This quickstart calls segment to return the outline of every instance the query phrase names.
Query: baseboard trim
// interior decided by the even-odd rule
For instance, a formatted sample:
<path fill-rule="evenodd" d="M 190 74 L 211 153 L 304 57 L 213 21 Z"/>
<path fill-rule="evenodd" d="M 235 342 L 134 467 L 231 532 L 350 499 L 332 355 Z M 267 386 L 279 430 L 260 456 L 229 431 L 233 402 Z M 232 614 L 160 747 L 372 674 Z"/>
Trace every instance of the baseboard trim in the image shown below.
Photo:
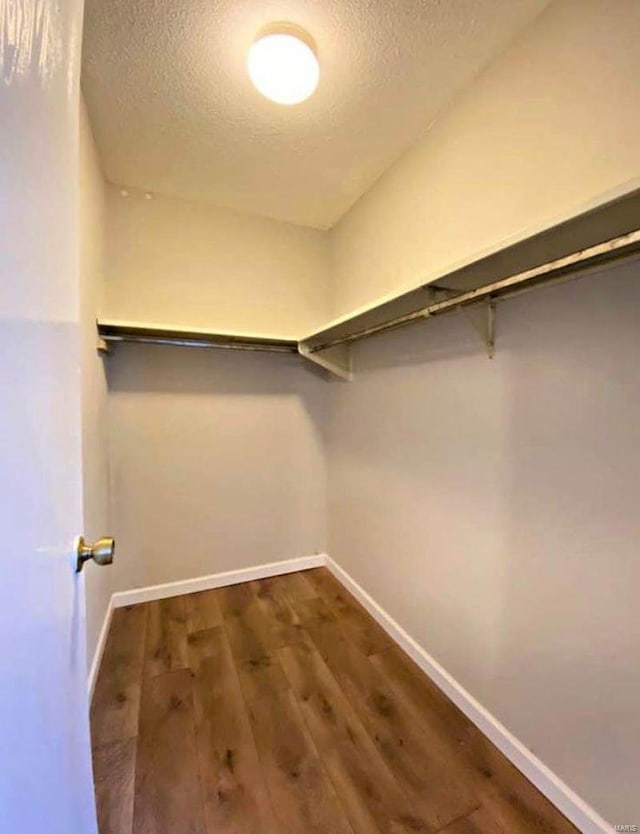
<path fill-rule="evenodd" d="M 113 594 L 109 600 L 100 632 L 98 638 L 88 676 L 88 691 L 89 703 L 92 700 L 96 682 L 112 618 L 114 609 Z"/>
<path fill-rule="evenodd" d="M 220 573 L 203 576 L 192 579 L 145 587 L 114 593 L 111 598 L 114 607 L 121 607 L 207 590 L 309 569 L 326 565 L 326 554 L 317 554 L 311 556 L 301 557 Z"/>
<path fill-rule="evenodd" d="M 331 557 L 326 556 L 325 564 L 331 572 L 353 595 L 401 648 L 412 658 L 426 675 L 442 690 L 501 752 L 584 834 L 614 834 L 614 828 L 609 824 L 527 748 L 487 710 L 421 646 L 341 567 Z"/>

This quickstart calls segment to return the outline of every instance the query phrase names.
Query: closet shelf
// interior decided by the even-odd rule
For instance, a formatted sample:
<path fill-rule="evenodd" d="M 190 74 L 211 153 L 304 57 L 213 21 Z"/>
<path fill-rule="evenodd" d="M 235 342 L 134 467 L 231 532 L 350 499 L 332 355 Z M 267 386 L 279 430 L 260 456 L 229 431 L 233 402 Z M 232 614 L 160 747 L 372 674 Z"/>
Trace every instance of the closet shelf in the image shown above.
<path fill-rule="evenodd" d="M 640 254 L 640 187 L 538 233 L 447 272 L 427 277 L 421 286 L 399 295 L 382 299 L 373 305 L 336 321 L 298 341 L 237 333 L 220 333 L 137 323 L 101 320 L 97 322 L 99 336 L 106 346 L 122 341 L 295 354 L 315 363 L 342 379 L 352 380 L 352 344 L 366 338 L 448 313 L 464 311 L 484 342 L 489 356 L 494 356 L 496 301 L 549 284 L 581 276 L 595 268 Z"/>
<path fill-rule="evenodd" d="M 443 274 L 430 275 L 421 286 L 399 295 L 382 299 L 375 304 L 334 322 L 302 339 L 299 350 L 312 359 L 320 354 L 327 355 L 329 351 L 346 350 L 357 341 L 443 314 L 472 308 L 474 313 L 486 311 L 486 317 L 473 320 L 492 357 L 496 301 L 526 291 L 572 277 L 580 277 L 589 269 L 640 253 L 640 187 L 616 199 L 607 202 L 545 230 Z"/>
<path fill-rule="evenodd" d="M 97 323 L 98 337 L 108 345 L 120 342 L 126 342 L 226 349 L 283 353 L 298 353 L 298 344 L 296 340 L 235 333 L 226 333 L 196 330 L 187 328 L 174 328 L 164 326 L 98 319 Z"/>

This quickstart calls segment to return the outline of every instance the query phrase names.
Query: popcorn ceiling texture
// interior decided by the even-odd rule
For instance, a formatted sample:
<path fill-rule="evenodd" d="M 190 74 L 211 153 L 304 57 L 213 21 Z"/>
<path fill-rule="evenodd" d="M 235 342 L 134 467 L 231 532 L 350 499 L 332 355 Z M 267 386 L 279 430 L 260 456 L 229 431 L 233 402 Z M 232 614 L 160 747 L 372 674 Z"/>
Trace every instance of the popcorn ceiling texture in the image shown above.
<path fill-rule="evenodd" d="M 106 177 L 112 182 L 229 207 L 321 229 L 331 227 L 403 151 L 422 137 L 440 110 L 548 4 L 548 0 L 396 0 L 270 0 L 86 0 L 83 85 Z M 309 30 L 317 43 L 322 76 L 316 95 L 291 109 L 268 102 L 254 89 L 246 73 L 245 60 L 249 45 L 264 24 L 282 19 Z"/>

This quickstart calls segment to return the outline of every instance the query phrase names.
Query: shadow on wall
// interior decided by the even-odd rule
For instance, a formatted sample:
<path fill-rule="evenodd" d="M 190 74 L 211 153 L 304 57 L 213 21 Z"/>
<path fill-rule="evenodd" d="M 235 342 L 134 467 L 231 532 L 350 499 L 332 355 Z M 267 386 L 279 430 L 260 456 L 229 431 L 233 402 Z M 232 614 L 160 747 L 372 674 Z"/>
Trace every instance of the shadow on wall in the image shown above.
<path fill-rule="evenodd" d="M 175 393 L 244 393 L 285 394 L 297 389 L 304 396 L 308 388 L 307 383 L 325 381 L 322 370 L 295 354 L 280 354 L 255 351 L 122 343 L 116 346 L 106 362 L 109 389 L 116 391 L 165 391 Z"/>
<path fill-rule="evenodd" d="M 430 319 L 425 319 L 397 330 L 373 336 L 355 347 L 355 374 L 375 372 L 379 370 L 421 365 L 427 362 L 439 362 L 467 357 L 483 357 L 488 360 L 484 343 L 465 312 L 457 312 Z"/>

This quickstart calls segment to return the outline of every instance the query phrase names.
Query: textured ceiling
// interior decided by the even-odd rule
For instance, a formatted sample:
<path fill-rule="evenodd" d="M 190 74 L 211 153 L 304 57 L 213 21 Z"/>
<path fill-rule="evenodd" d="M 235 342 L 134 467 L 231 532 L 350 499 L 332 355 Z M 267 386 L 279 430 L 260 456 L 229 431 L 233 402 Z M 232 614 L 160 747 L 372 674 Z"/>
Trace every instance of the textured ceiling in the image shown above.
<path fill-rule="evenodd" d="M 83 70 L 83 86 L 106 176 L 115 183 L 196 199 L 310 226 L 329 228 L 405 149 L 422 137 L 439 111 L 547 4 L 548 0 L 281 0 L 86 0 Z M 303 26 L 317 42 L 322 74 L 318 90 L 310 100 L 294 107 L 282 107 L 263 99 L 250 83 L 245 68 L 245 55 L 256 33 L 263 25 L 281 19 Z"/>

